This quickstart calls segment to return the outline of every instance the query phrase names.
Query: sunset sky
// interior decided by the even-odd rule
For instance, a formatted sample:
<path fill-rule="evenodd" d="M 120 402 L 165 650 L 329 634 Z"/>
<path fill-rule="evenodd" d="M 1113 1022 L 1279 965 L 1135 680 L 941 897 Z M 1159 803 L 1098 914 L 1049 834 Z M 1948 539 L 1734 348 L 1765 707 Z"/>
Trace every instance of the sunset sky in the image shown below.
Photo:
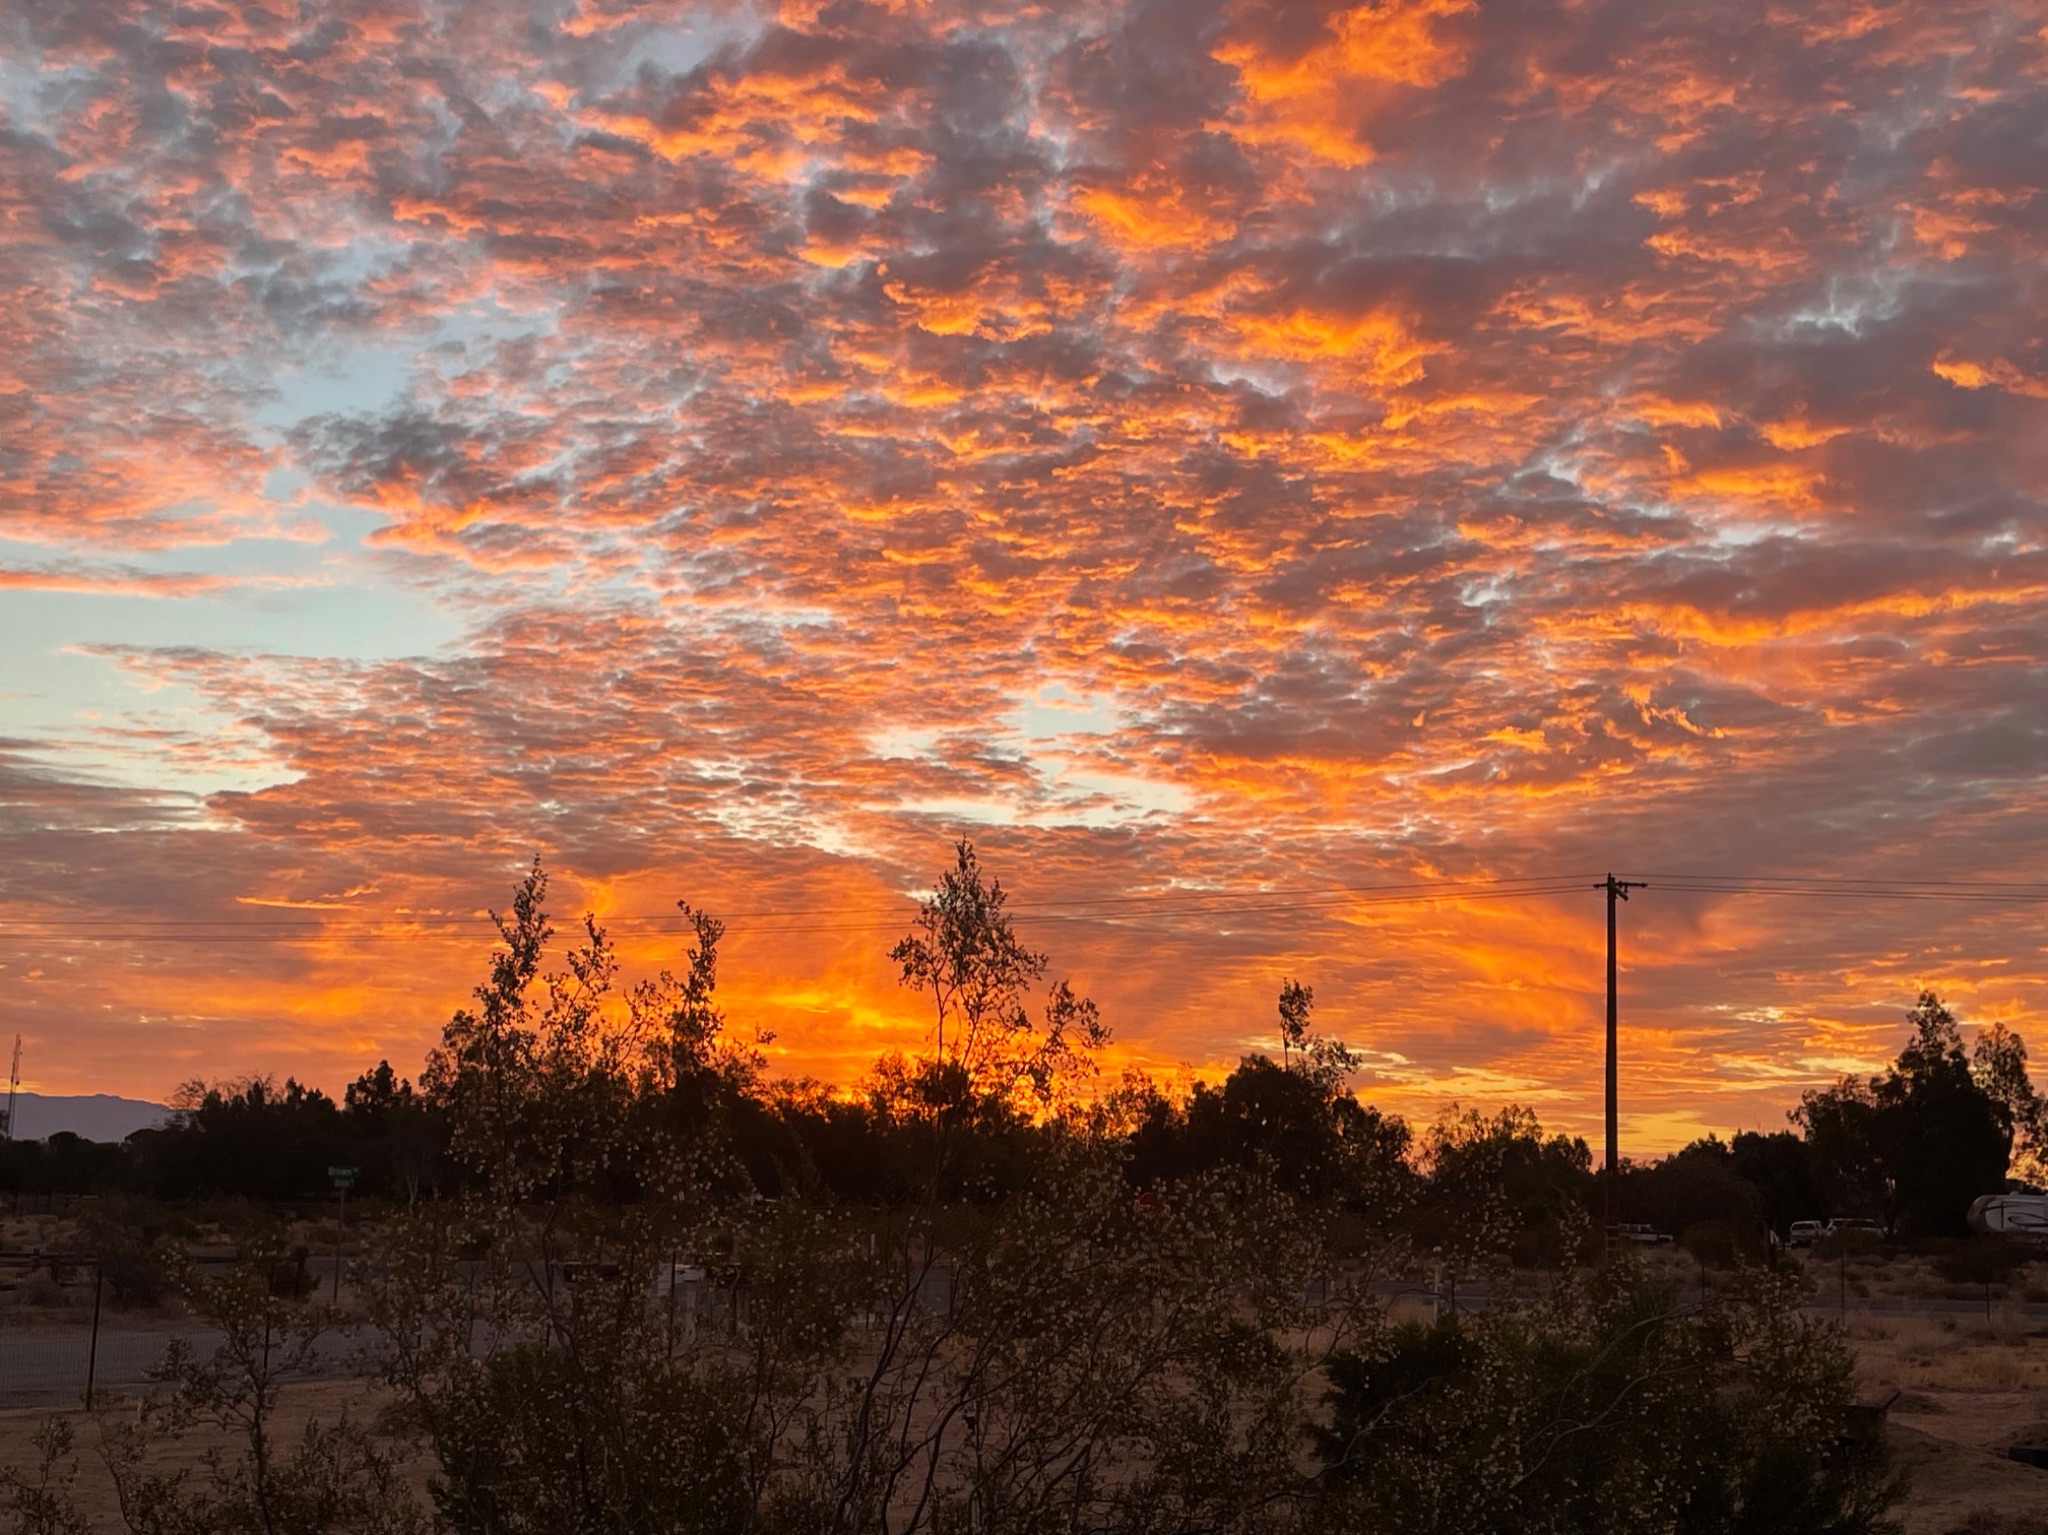
<path fill-rule="evenodd" d="M 1123 1058 L 1172 1080 L 1270 1042 L 1280 980 L 1312 984 L 1322 1024 L 1365 1050 L 1362 1095 L 1410 1114 L 1519 1100 L 1574 1131 L 1598 1126 L 1604 872 L 1651 881 L 1624 909 L 1624 1150 L 1664 1150 L 1705 1129 L 1777 1128 L 1801 1088 L 1889 1058 L 1920 986 L 2047 1042 L 2048 742 L 2048 12 L 2040 3 L 1419 3 L 697 4 L 0 0 L 0 1033 L 25 1036 L 26 1087 L 163 1098 L 184 1078 L 288 1071 L 334 1090 L 381 1054 L 408 1072 L 486 964 L 484 910 L 542 854 L 562 910 L 611 918 L 635 972 L 677 959 L 674 899 L 730 916 L 721 993 L 735 1022 L 776 1029 L 775 1068 L 845 1081 L 921 1027 L 885 953 L 961 834 L 1013 891 L 1022 935 L 1101 1004 Z M 1673 889 L 1687 875 L 1722 885 L 1821 881 L 1807 894 Z"/>

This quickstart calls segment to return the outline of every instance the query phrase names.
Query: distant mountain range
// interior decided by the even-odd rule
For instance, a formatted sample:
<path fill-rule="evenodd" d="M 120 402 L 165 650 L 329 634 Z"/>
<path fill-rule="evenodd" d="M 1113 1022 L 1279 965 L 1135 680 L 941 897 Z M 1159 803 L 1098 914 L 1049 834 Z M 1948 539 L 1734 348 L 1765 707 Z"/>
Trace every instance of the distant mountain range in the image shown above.
<path fill-rule="evenodd" d="M 163 1124 L 170 1112 L 165 1105 L 104 1094 L 68 1096 L 21 1092 L 17 1095 L 13 1139 L 38 1140 L 66 1130 L 92 1141 L 119 1142 L 135 1130 Z M 0 1084 L 0 1112 L 5 1110 L 4 1084 Z"/>

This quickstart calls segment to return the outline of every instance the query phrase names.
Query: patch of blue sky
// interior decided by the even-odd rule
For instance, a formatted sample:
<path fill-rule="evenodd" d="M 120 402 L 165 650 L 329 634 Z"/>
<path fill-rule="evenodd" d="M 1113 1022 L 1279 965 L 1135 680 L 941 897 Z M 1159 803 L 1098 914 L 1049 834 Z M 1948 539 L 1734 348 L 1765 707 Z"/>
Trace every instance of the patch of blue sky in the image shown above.
<path fill-rule="evenodd" d="M 1493 572 L 1461 583 L 1458 592 L 1458 599 L 1465 607 L 1482 607 L 1501 604 L 1512 600 L 1514 593 L 1511 578 L 1503 573 Z"/>
<path fill-rule="evenodd" d="M 423 586 L 401 579 L 393 555 L 362 548 L 359 536 L 381 520 L 349 508 L 314 502 L 303 509 L 341 536 L 326 542 L 291 539 L 248 538 L 210 547 L 127 553 L 117 569 L 147 578 L 200 578 L 208 586 L 153 596 L 144 589 L 103 591 L 17 589 L 0 613 L 0 643 L 12 649 L 23 643 L 182 647 L 363 659 L 432 653 L 459 638 L 460 626 Z M 31 546 L 0 538 L 0 563 L 14 568 L 72 569 Z M 96 574 L 98 565 L 75 566 Z"/>
<path fill-rule="evenodd" d="M 616 69 L 617 83 L 624 83 L 647 67 L 671 75 L 685 75 L 725 48 L 750 42 L 764 31 L 767 23 L 748 6 L 732 10 L 700 8 L 673 22 L 650 28 L 637 34 L 621 55 Z"/>
<path fill-rule="evenodd" d="M 252 415 L 257 426 L 280 435 L 315 415 L 375 417 L 397 410 L 448 372 L 461 370 L 471 352 L 550 334 L 558 324 L 558 311 L 512 310 L 487 297 L 438 317 L 431 326 L 383 340 L 331 336 L 294 357 L 269 359 L 265 364 L 267 401 Z"/>
<path fill-rule="evenodd" d="M 1003 717 L 990 744 L 1018 751 L 1033 769 L 1033 790 L 1017 796 L 936 796 L 862 807 L 868 810 L 920 816 L 946 816 L 985 824 L 1048 826 L 1117 826 L 1157 816 L 1183 814 L 1193 807 L 1192 797 L 1181 785 L 1104 765 L 1093 753 L 1089 743 L 1111 736 L 1120 726 L 1120 716 L 1113 702 L 1052 683 L 1042 687 Z M 893 726 L 869 736 L 869 749 L 881 760 L 921 759 L 941 765 L 950 730 Z"/>
<path fill-rule="evenodd" d="M 1135 820 L 1186 814 L 1193 806 L 1193 797 L 1182 786 L 1133 774 L 1116 773 L 1093 768 L 1064 765 L 1050 779 L 1056 807 L 1030 818 L 1042 824 L 1106 827 L 1125 825 Z"/>
<path fill-rule="evenodd" d="M 872 734 L 868 741 L 870 751 L 880 760 L 915 758 L 929 756 L 936 752 L 940 739 L 946 732 L 929 728 L 914 728 L 899 725 L 888 727 Z"/>
<path fill-rule="evenodd" d="M 586 100 L 628 87 L 645 74 L 685 76 L 722 51 L 751 44 L 770 23 L 749 4 L 735 7 L 700 7 L 653 24 L 636 21 L 594 30 L 578 57 L 571 81 Z M 534 89 L 534 81 L 508 78 L 483 82 L 480 95 L 487 105 L 508 106 Z M 581 131 L 572 114 L 564 117 L 557 129 L 566 141 Z"/>
<path fill-rule="evenodd" d="M 1771 538 L 1803 536 L 1804 531 L 1797 520 L 1789 516 L 1775 518 L 1750 515 L 1731 515 L 1714 520 L 1708 532 L 1708 544 L 1731 549 L 1748 547 Z"/>
<path fill-rule="evenodd" d="M 736 621 L 738 627 L 784 631 L 800 629 L 830 630 L 841 623 L 840 615 L 828 609 L 794 605 L 777 605 L 771 601 L 748 606 Z"/>
<path fill-rule="evenodd" d="M 391 557 L 365 551 L 353 541 L 323 544 L 281 539 L 249 539 L 172 554 L 136 551 L 113 574 L 144 578 L 116 590 L 16 589 L 0 607 L 0 672 L 17 683 L 0 695 L 0 733 L 38 743 L 51 763 L 96 779 L 203 794 L 221 788 L 252 788 L 290 776 L 251 745 L 233 717 L 182 685 L 172 684 L 120 659 L 118 653 L 192 649 L 232 653 L 371 660 L 440 652 L 460 640 L 462 625 L 422 587 L 397 578 Z M 97 564 L 52 563 L 46 553 L 0 539 L 0 564 L 92 575 L 105 571 Z M 194 576 L 216 584 L 150 596 L 144 580 Z M 148 743 L 167 733 L 193 744 L 174 757 L 155 752 Z M 343 508 L 320 508 L 340 524 L 350 520 Z"/>
<path fill-rule="evenodd" d="M 267 380 L 268 400 L 253 414 L 257 423 L 283 432 L 316 415 L 379 415 L 389 411 L 406 399 L 412 387 L 421 345 L 415 340 L 392 343 L 354 345 L 326 355 L 273 370 Z"/>
<path fill-rule="evenodd" d="M 20 618 L 34 623 L 43 593 L 24 593 L 6 605 L 0 621 L 0 668 L 21 684 L 0 692 L 0 734 L 26 744 L 31 757 L 60 776 L 171 796 L 196 798 L 222 790 L 256 790 L 294 777 L 231 713 L 217 708 L 186 685 L 140 676 L 116 657 L 80 647 L 21 641 L 16 629 Z"/>
<path fill-rule="evenodd" d="M 1017 804 L 1009 800 L 989 797 L 950 796 L 934 796 L 888 804 L 871 804 L 860 807 L 866 810 L 944 820 L 950 823 L 967 823 L 1005 826 L 1018 824 L 1020 818 Z"/>
<path fill-rule="evenodd" d="M 1059 683 L 1053 683 L 1039 689 L 1011 712 L 1008 722 L 1013 730 L 1030 741 L 1051 741 L 1076 735 L 1103 735 L 1115 731 L 1120 723 L 1118 715 L 1111 702 L 1089 695 L 1076 693 Z"/>
<path fill-rule="evenodd" d="M 1107 767 L 1094 757 L 1092 744 L 1114 736 L 1121 727 L 1121 713 L 1112 700 L 1049 683 L 1012 710 L 1005 722 L 1038 775 L 1051 803 L 1028 818 L 1043 824 L 1117 825 L 1156 814 L 1181 814 L 1192 807 L 1192 798 L 1177 784 Z"/>
<path fill-rule="evenodd" d="M 807 845 L 836 857 L 867 857 L 872 852 L 837 819 L 808 806 L 799 814 L 792 814 L 787 806 L 758 807 L 740 796 L 728 794 L 713 797 L 706 806 L 711 819 L 736 838 L 785 846 L 794 843 Z"/>
<path fill-rule="evenodd" d="M 95 78 L 93 69 L 85 64 L 53 69 L 29 50 L 12 46 L 0 52 L 0 114 L 8 125 L 24 135 L 47 137 L 62 120 L 62 104 L 76 104 L 76 90 L 91 88 Z M 10 36 L 10 45 L 20 41 L 25 28 Z"/>

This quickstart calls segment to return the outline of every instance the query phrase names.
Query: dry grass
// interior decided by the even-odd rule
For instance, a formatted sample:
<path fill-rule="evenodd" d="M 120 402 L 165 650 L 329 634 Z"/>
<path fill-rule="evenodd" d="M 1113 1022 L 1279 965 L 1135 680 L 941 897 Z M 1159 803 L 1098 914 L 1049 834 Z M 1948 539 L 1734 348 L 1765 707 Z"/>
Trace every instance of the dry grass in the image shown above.
<path fill-rule="evenodd" d="M 1921 1393 L 2048 1392 L 2048 1331 L 2006 1306 L 1994 1306 L 1991 1319 L 1944 1317 L 1891 1317 L 1850 1314 L 1846 1330 L 1858 1357 L 1859 1379 L 1867 1394 L 1880 1397 L 1896 1390 Z"/>
<path fill-rule="evenodd" d="M 2015 1443 L 2048 1443 L 2048 1331 L 2008 1306 L 1994 1308 L 1992 1319 L 1851 1316 L 1845 1330 L 1857 1356 L 1859 1385 L 1866 1400 L 1895 1400 L 1890 1417 L 1890 1438 L 1896 1458 L 1910 1478 L 1909 1496 L 1900 1513 L 1906 1535 L 2048 1535 L 2048 1473 L 2011 1461 L 2004 1452 Z"/>
<path fill-rule="evenodd" d="M 0 1463 L 32 1472 L 36 1460 L 30 1441 L 37 1424 L 52 1416 L 70 1421 L 76 1438 L 70 1494 L 92 1531 L 123 1530 L 114 1488 L 101 1454 L 102 1422 L 134 1421 L 137 1405 L 134 1398 L 109 1398 L 98 1415 L 36 1408 L 0 1409 Z M 331 1424 L 345 1413 L 361 1425 L 373 1425 L 390 1399 L 388 1392 L 367 1381 L 305 1383 L 285 1389 L 275 1423 L 277 1442 L 290 1446 L 313 1416 Z M 235 1455 L 243 1445 L 232 1435 L 204 1426 L 181 1439 L 161 1444 L 151 1461 L 154 1469 L 204 1477 L 206 1452 L 218 1449 Z M 402 1477 L 425 1504 L 429 1462 L 416 1446 L 382 1438 L 382 1449 L 395 1455 Z"/>

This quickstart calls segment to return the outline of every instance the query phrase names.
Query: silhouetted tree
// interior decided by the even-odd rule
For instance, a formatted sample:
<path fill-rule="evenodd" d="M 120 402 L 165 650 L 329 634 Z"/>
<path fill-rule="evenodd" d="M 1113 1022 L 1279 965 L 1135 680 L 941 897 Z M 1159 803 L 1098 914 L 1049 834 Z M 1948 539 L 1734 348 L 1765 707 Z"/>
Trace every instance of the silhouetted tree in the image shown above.
<path fill-rule="evenodd" d="M 1765 1223 L 1783 1238 L 1794 1220 L 1825 1218 L 1829 1210 L 1816 1182 L 1808 1145 L 1789 1130 L 1769 1133 L 1747 1132 L 1736 1133 L 1730 1147 L 1733 1170 L 1757 1192 L 1760 1213 Z"/>
<path fill-rule="evenodd" d="M 2027 1050 L 2022 1038 L 2000 1021 L 1980 1029 L 1972 1051 L 1972 1074 L 1993 1104 L 2002 1124 L 2012 1136 L 2012 1169 L 2035 1182 L 2048 1176 L 2048 1107 L 2032 1084 L 2027 1067 Z"/>
<path fill-rule="evenodd" d="M 1437 1252 L 1457 1270 L 1468 1270 L 1509 1255 L 1527 1263 L 1551 1266 L 1573 1259 L 1576 1224 L 1591 1206 L 1595 1191 L 1590 1150 L 1582 1138 L 1545 1134 L 1533 1110 L 1511 1105 L 1494 1115 L 1453 1109 L 1430 1128 L 1421 1150 L 1427 1177 L 1420 1194 L 1413 1238 L 1421 1249 Z"/>
<path fill-rule="evenodd" d="M 355 1147 L 338 1105 L 324 1093 L 288 1078 L 281 1090 L 271 1078 L 259 1077 L 224 1083 L 190 1082 L 174 1094 L 172 1124 L 137 1141 L 145 1150 L 146 1178 L 155 1191 L 167 1196 L 230 1195 L 270 1202 L 321 1198 L 330 1188 L 326 1168 L 350 1160 Z"/>
<path fill-rule="evenodd" d="M 590 923 L 564 978 L 543 975 L 541 888 L 525 884 L 477 1008 L 453 1019 L 428 1081 L 456 1119 L 455 1153 L 475 1174 L 458 1198 L 397 1224 L 388 1263 L 366 1282 L 392 1358 L 389 1377 L 433 1445 L 437 1512 L 455 1530 L 953 1530 L 1241 1530 L 1297 1492 L 1303 1386 L 1322 1349 L 1355 1337 L 1353 1297 L 1330 1297 L 1312 1227 L 1272 1179 L 1226 1168 L 1135 1207 L 1108 1118 L 1079 1112 L 1024 1116 L 1023 1104 L 1069 1105 L 1057 1027 L 1002 1025 L 1004 1049 L 983 1053 L 951 1024 L 947 1056 L 908 1061 L 844 1114 L 810 1094 L 790 1094 L 784 1124 L 846 1132 L 854 1150 L 902 1139 L 925 1170 L 868 1210 L 844 1206 L 795 1181 L 765 1207 L 700 1172 L 715 1166 L 720 1121 L 706 1126 L 713 1144 L 628 1145 L 602 1113 L 623 1090 L 625 1126 L 670 1084 L 644 1072 L 593 1093 L 589 1078 L 632 1056 L 627 1044 L 596 1039 L 581 1014 L 611 976 Z M 993 1193 L 958 1175 L 1002 1127 L 1029 1139 L 1019 1184 Z M 680 1252 L 710 1287 L 683 1315 L 650 1301 L 648 1274 Z M 1000 942 L 953 947 L 945 985 L 956 994 L 1003 997 L 973 966 Z M 602 1156 L 636 1168 L 629 1207 L 591 1164 Z M 919 1096 L 933 1064 L 960 1069 L 958 1094 Z M 560 1126 L 581 1126 L 583 1144 L 564 1146 Z M 628 1019 L 624 1039 L 658 1036 Z"/>
<path fill-rule="evenodd" d="M 1093 1002 L 1076 995 L 1064 979 L 1048 989 L 1040 1024 L 1032 1022 L 1027 995 L 1046 970 L 1047 958 L 1019 941 L 1004 909 L 1008 897 L 999 880 L 985 879 L 972 842 L 958 842 L 954 867 L 942 874 L 934 894 L 922 903 L 913 930 L 893 948 L 889 957 L 900 966 L 900 984 L 929 995 L 934 1015 L 933 1049 L 901 1078 L 901 1102 L 920 1097 L 935 1111 L 974 1097 L 1006 1100 L 1023 1091 L 1047 1105 L 1056 1081 L 1092 1071 L 1086 1056 L 1109 1038 Z"/>
<path fill-rule="evenodd" d="M 1404 1121 L 1359 1104 L 1345 1084 L 1356 1058 L 1341 1040 L 1316 1034 L 1312 1027 L 1313 993 L 1292 979 L 1281 987 L 1278 1004 L 1282 1062 L 1261 1054 L 1247 1055 L 1219 1085 L 1197 1082 L 1181 1104 L 1154 1091 L 1143 1095 L 1129 1140 L 1128 1164 L 1133 1181 L 1143 1186 L 1223 1168 L 1266 1169 L 1291 1193 L 1315 1199 L 1336 1199 L 1355 1213 L 1386 1218 L 1405 1205 L 1412 1177 L 1406 1163 L 1410 1134 Z"/>
<path fill-rule="evenodd" d="M 280 1424 L 283 1391 L 314 1365 L 333 1319 L 322 1307 L 279 1296 L 272 1275 L 287 1258 L 280 1230 L 247 1231 L 237 1263 L 224 1275 L 181 1274 L 182 1287 L 212 1340 L 199 1346 L 184 1338 L 174 1340 L 155 1376 L 164 1388 L 138 1401 L 133 1413 L 102 1421 L 102 1455 L 128 1529 L 153 1535 L 420 1535 L 429 1527 L 416 1495 L 365 1428 L 343 1409 L 339 1415 L 312 1414 L 287 1435 Z M 196 1429 L 213 1441 L 203 1452 L 183 1440 Z"/>
<path fill-rule="evenodd" d="M 399 1076 L 385 1059 L 373 1070 L 362 1074 L 344 1090 L 343 1113 L 350 1129 L 356 1165 L 363 1168 L 368 1191 L 388 1193 L 413 1205 L 424 1190 L 438 1189 L 445 1175 L 446 1121 L 407 1080 Z"/>
<path fill-rule="evenodd" d="M 1807 1090 L 1789 1117 L 1799 1126 L 1810 1155 L 1814 1178 L 1829 1214 L 1889 1219 L 1895 1208 L 1893 1184 L 1878 1131 L 1877 1108 L 1869 1081 L 1846 1075 L 1828 1088 Z"/>
<path fill-rule="evenodd" d="M 1650 1165 L 1627 1167 L 1617 1190 L 1617 1203 L 1624 1219 L 1653 1224 L 1702 1256 L 1730 1262 L 1736 1252 L 1760 1252 L 1763 1220 L 1758 1190 L 1739 1174 L 1730 1146 L 1710 1136 Z"/>
<path fill-rule="evenodd" d="M 1915 1032 L 1885 1075 L 1864 1081 L 1848 1076 L 1830 1088 L 1806 1092 L 1791 1117 L 1804 1130 L 1818 1180 L 1838 1213 L 1889 1217 L 1902 1229 L 1921 1236 L 1962 1233 L 1969 1204 L 1979 1195 L 2003 1191 L 2024 1071 L 2024 1051 L 2015 1038 L 1994 1039 L 1986 1060 L 1995 1094 L 1973 1074 L 1954 1016 L 1934 993 L 1925 991 L 1907 1017 Z"/>
<path fill-rule="evenodd" d="M 132 1145 L 90 1142 L 68 1131 L 58 1131 L 44 1140 L 0 1141 L 0 1189 L 38 1194 L 90 1194 L 132 1189 L 144 1182 Z"/>
<path fill-rule="evenodd" d="M 2003 1190 L 2013 1133 L 2000 1106 L 1973 1077 L 1955 1019 L 1935 994 L 1927 991 L 1907 1017 L 1916 1032 L 1885 1076 L 1873 1084 L 1880 1155 L 1890 1171 L 1900 1223 L 1915 1234 L 1963 1233 L 1968 1206 L 1977 1196 Z"/>

